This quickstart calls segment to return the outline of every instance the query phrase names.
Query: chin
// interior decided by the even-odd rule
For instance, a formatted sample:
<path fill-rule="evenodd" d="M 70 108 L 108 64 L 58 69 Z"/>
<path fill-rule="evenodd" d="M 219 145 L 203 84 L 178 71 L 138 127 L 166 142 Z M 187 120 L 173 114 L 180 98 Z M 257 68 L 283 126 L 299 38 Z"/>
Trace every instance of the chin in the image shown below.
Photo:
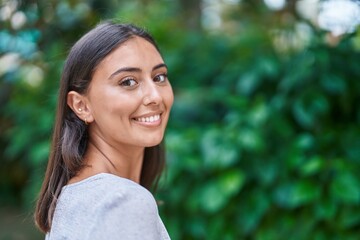
<path fill-rule="evenodd" d="M 158 145 L 162 142 L 163 138 L 162 136 L 161 138 L 155 139 L 152 140 L 147 143 L 144 144 L 146 148 L 147 147 L 153 147 Z"/>

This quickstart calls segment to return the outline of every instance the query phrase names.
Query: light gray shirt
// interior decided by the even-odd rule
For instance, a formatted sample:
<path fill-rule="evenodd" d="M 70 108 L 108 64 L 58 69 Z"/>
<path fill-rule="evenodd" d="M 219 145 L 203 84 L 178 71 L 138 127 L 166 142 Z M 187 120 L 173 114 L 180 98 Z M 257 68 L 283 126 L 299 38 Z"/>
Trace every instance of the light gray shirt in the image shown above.
<path fill-rule="evenodd" d="M 46 240 L 63 240 L 67 239 L 72 240 L 108 240 L 112 239 L 137 240 L 164 240 L 170 238 L 159 216 L 156 202 L 152 194 L 146 189 L 140 185 L 130 180 L 106 173 L 100 173 L 76 183 L 64 186 L 58 200 L 54 215 L 50 232 L 46 236 Z"/>

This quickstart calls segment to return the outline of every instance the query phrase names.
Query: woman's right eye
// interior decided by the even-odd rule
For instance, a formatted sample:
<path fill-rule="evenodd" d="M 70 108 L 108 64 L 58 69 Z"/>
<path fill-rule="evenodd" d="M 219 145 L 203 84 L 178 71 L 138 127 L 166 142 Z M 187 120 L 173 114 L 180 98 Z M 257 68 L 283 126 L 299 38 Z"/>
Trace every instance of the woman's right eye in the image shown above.
<path fill-rule="evenodd" d="M 127 87 L 133 87 L 137 85 L 138 84 L 136 80 L 132 78 L 126 78 L 122 80 L 121 80 L 119 84 L 120 86 Z"/>

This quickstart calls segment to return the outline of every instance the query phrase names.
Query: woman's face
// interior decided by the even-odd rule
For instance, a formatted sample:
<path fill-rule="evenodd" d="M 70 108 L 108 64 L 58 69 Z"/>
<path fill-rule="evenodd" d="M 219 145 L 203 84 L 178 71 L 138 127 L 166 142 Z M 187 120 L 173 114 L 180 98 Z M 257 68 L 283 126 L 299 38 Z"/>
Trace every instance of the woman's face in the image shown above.
<path fill-rule="evenodd" d="M 102 61 L 98 66 L 95 71 L 86 96 L 91 116 L 89 130 L 90 138 L 100 138 L 112 146 L 132 146 L 145 147 L 154 146 L 160 143 L 163 138 L 171 107 L 173 103 L 173 94 L 171 86 L 167 78 L 167 68 L 160 54 L 152 44 L 140 37 L 135 37 L 122 44 Z"/>

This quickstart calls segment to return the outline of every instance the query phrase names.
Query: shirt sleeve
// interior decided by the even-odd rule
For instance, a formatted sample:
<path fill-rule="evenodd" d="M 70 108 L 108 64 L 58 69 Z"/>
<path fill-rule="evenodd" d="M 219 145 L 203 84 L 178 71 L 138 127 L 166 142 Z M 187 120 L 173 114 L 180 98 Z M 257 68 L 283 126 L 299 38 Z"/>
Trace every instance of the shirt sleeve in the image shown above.
<path fill-rule="evenodd" d="M 156 203 L 152 195 L 145 189 L 134 194 L 128 195 L 121 193 L 116 193 L 111 196 L 103 196 L 107 198 L 99 202 L 97 208 L 98 210 L 89 233 L 88 239 L 101 240 L 113 239 L 115 240 L 119 239 L 126 240 L 157 240 L 162 239 L 161 229 L 159 226 L 159 217 Z"/>

